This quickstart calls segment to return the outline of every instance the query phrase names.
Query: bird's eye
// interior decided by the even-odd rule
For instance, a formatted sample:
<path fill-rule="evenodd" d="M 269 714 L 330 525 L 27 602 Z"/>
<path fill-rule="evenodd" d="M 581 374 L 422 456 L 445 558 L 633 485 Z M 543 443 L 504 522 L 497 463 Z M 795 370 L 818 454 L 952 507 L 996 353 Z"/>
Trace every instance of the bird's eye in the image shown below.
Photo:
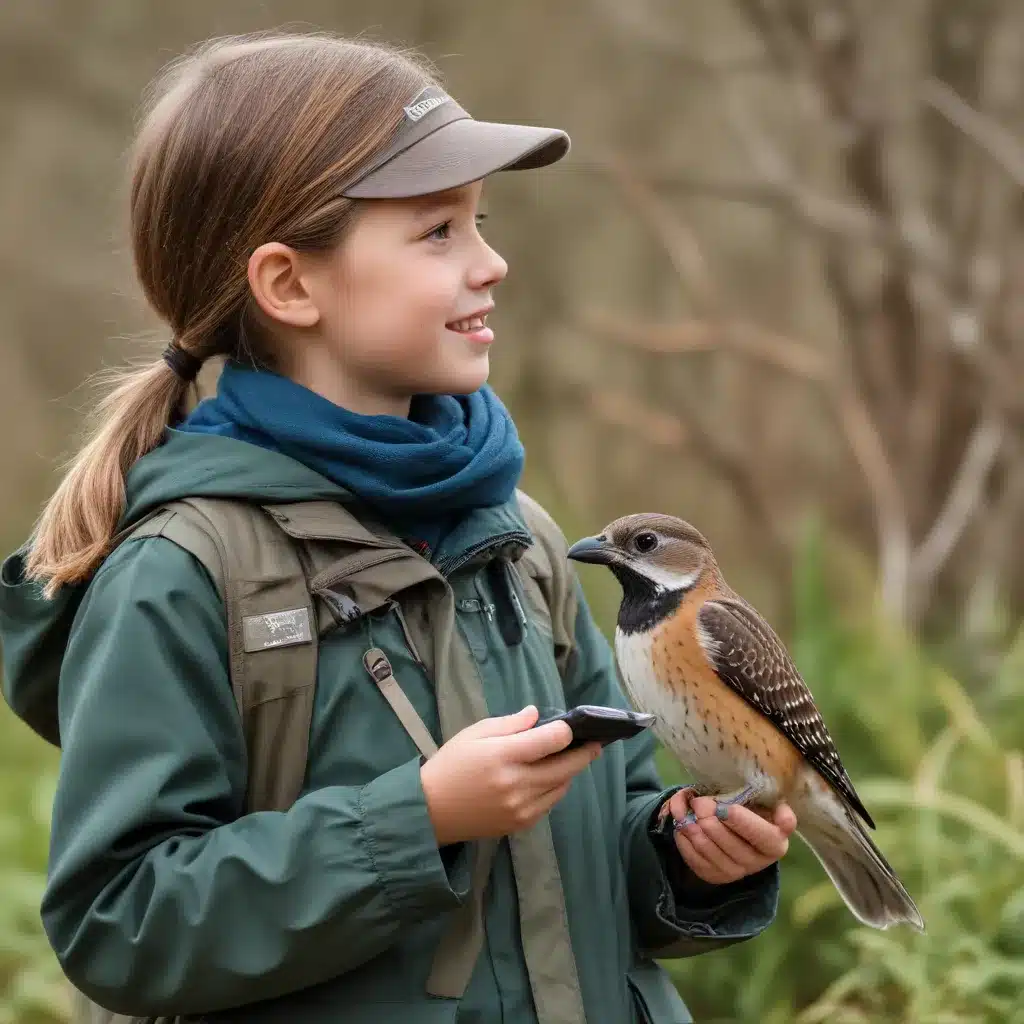
<path fill-rule="evenodd" d="M 644 532 L 637 535 L 634 540 L 634 545 L 638 552 L 645 554 L 654 550 L 658 544 L 658 540 L 657 535 L 652 532 Z"/>

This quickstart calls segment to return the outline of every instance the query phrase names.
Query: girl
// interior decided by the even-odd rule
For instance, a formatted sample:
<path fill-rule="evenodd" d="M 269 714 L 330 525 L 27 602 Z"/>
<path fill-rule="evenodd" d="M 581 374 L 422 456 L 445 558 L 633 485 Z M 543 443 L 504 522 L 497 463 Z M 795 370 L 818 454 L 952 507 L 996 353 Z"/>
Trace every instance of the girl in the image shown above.
<path fill-rule="evenodd" d="M 20 715 L 63 746 L 42 920 L 70 981 L 93 1002 L 116 1013 L 224 1021 L 505 1021 L 511 1024 L 690 1020 L 668 979 L 650 958 L 690 955 L 758 934 L 775 914 L 778 860 L 795 823 L 784 807 L 771 822 L 737 806 L 719 823 L 711 801 L 694 801 L 701 822 L 670 841 L 656 829 L 663 804 L 678 819 L 687 809 L 685 793 L 661 789 L 648 738 L 571 750 L 564 722 L 534 728 L 539 706 L 624 705 L 610 656 L 567 565 L 559 531 L 516 487 L 524 456 L 508 414 L 487 386 L 492 292 L 508 268 L 478 233 L 481 180 L 494 171 L 550 165 L 569 150 L 561 131 L 475 121 L 445 93 L 422 58 L 317 34 L 216 39 L 175 63 L 159 80 L 135 146 L 131 195 L 131 239 L 141 287 L 174 338 L 159 361 L 125 372 L 102 406 L 98 426 L 43 512 L 29 544 L 4 563 L 1 609 L 8 700 Z M 273 575 L 225 583 L 164 525 L 124 538 L 124 531 L 180 498 L 205 499 L 278 524 L 303 549 L 362 560 L 349 589 L 311 580 L 317 604 L 236 619 L 237 602 L 274 591 Z M 275 737 L 255 748 L 232 698 L 237 654 L 284 659 L 313 650 L 316 682 L 298 797 L 268 811 L 246 807 L 246 790 L 275 754 Z M 226 356 L 216 395 L 183 417 L 189 384 L 209 357 Z M 401 564 L 420 583 L 389 589 L 382 566 Z M 270 671 L 250 713 L 281 699 Z M 362 666 L 387 665 L 374 688 Z"/>

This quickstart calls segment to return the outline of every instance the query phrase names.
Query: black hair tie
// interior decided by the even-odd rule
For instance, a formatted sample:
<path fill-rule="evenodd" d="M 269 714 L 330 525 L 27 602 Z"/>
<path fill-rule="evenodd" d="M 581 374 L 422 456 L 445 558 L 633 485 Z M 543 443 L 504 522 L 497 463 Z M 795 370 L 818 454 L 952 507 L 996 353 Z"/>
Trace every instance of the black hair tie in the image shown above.
<path fill-rule="evenodd" d="M 183 348 L 176 341 L 171 341 L 166 347 L 161 355 L 163 359 L 179 378 L 186 382 L 190 382 L 195 379 L 203 365 L 203 360 Z"/>

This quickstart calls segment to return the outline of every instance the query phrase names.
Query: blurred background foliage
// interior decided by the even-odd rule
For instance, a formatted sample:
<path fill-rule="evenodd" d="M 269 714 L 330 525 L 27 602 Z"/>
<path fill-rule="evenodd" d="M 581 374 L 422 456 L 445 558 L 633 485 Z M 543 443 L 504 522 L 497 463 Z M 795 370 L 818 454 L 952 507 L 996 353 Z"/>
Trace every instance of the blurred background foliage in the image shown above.
<path fill-rule="evenodd" d="M 498 297 L 493 381 L 514 414 L 528 447 L 527 487 L 550 507 L 570 537 L 592 532 L 618 514 L 655 509 L 684 515 L 711 538 L 729 581 L 763 610 L 789 642 L 862 796 L 879 823 L 879 842 L 920 904 L 928 934 L 859 928 L 799 841 L 786 859 L 779 921 L 758 941 L 670 966 L 698 1020 L 743 1024 L 1024 1022 L 1024 468 L 1024 6 L 1017 0 L 568 0 L 497 5 L 457 0 L 285 0 L 156 3 L 131 0 L 7 0 L 0 8 L 0 464 L 0 540 L 6 553 L 26 535 L 92 396 L 80 383 L 99 367 L 163 345 L 135 287 L 124 240 L 123 160 L 140 91 L 164 61 L 207 35 L 273 27 L 322 28 L 416 44 L 437 60 L 453 92 L 477 117 L 561 125 L 574 136 L 571 159 L 545 171 L 490 181 L 488 235 L 512 266 Z M 67 1019 L 68 996 L 37 920 L 57 756 L 0 707 L 0 1024 L 50 1024 Z M 606 574 L 587 570 L 584 581 L 604 629 L 611 630 L 619 594 Z M 679 767 L 663 756 L 665 780 L 679 778 Z"/>

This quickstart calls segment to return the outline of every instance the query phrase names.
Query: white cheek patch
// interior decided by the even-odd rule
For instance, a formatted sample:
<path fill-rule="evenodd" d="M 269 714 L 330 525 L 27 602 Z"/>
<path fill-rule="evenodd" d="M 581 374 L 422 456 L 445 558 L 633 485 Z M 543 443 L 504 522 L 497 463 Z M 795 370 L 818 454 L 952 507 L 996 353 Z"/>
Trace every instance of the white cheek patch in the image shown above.
<path fill-rule="evenodd" d="M 690 589 L 695 583 L 699 574 L 699 570 L 685 574 L 672 571 L 656 565 L 645 564 L 642 571 L 644 575 L 652 581 L 661 592 L 665 592 Z"/>

